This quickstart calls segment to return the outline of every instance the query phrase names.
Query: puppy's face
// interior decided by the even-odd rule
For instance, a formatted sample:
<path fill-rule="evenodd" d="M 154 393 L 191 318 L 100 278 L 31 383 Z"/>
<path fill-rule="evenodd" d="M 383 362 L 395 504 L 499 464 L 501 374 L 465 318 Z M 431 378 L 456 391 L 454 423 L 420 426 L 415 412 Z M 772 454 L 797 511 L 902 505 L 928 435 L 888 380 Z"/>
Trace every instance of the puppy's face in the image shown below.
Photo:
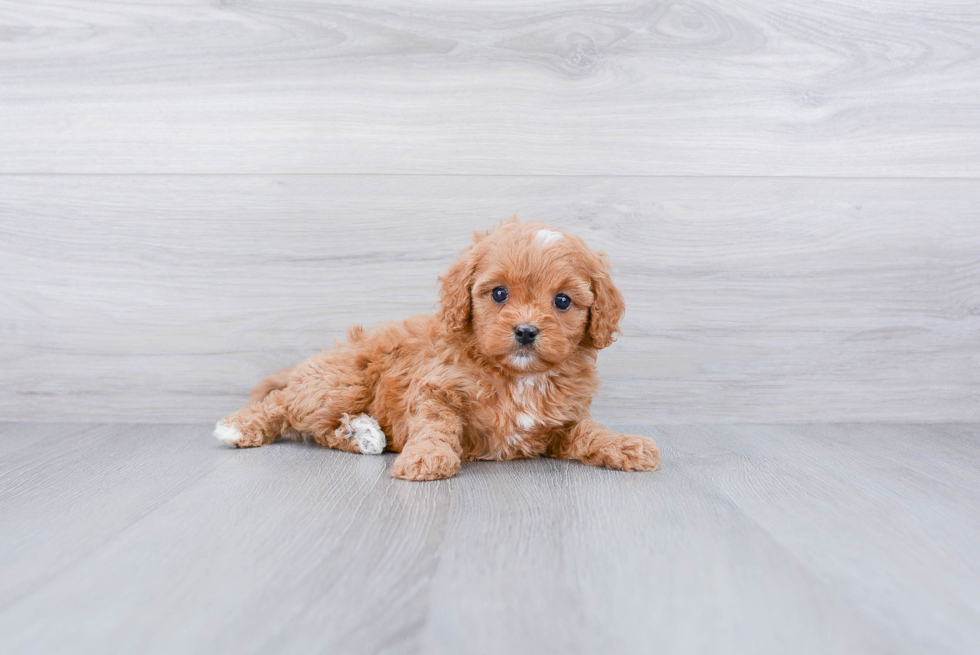
<path fill-rule="evenodd" d="M 442 317 L 450 329 L 470 332 L 479 351 L 490 360 L 510 370 L 526 372 L 542 372 L 564 361 L 580 348 L 601 348 L 611 344 L 624 308 L 622 297 L 609 278 L 605 258 L 589 249 L 582 240 L 540 224 L 508 222 L 486 235 L 478 235 L 474 246 L 465 251 L 442 279 Z"/>

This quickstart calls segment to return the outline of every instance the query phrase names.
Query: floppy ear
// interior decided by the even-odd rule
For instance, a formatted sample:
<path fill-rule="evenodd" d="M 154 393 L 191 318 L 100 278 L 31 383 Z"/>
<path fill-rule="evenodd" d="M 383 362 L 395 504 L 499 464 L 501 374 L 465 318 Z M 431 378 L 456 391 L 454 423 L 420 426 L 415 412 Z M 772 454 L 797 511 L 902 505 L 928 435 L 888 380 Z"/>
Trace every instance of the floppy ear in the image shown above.
<path fill-rule="evenodd" d="M 594 296 L 594 302 L 589 311 L 589 323 L 585 343 L 597 349 L 606 348 L 615 341 L 615 337 L 619 330 L 619 323 L 625 311 L 625 304 L 623 296 L 613 283 L 610 276 L 608 258 L 600 252 L 597 256 L 597 262 L 592 271 L 592 289 Z"/>
<path fill-rule="evenodd" d="M 438 315 L 450 331 L 457 332 L 466 328 L 469 323 L 471 314 L 471 295 L 472 277 L 475 270 L 475 259 L 474 248 L 471 246 L 462 252 L 459 257 L 439 280 L 441 286 L 440 295 L 441 308 Z"/>

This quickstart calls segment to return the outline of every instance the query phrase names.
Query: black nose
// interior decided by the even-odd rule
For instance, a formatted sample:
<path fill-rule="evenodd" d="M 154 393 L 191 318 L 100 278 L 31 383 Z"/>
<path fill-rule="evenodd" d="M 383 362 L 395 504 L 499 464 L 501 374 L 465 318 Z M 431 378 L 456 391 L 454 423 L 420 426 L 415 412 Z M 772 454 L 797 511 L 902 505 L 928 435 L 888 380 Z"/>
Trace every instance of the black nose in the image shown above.
<path fill-rule="evenodd" d="M 525 324 L 523 325 L 519 325 L 514 328 L 514 333 L 517 341 L 522 345 L 528 345 L 534 342 L 539 332 L 538 328 L 532 325 Z"/>

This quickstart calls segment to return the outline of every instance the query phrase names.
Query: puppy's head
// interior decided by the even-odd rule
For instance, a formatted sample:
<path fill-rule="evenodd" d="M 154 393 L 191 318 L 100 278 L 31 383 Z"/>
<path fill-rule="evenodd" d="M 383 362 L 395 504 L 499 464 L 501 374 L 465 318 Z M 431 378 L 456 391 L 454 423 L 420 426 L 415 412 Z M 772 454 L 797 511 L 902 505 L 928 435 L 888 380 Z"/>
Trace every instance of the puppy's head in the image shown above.
<path fill-rule="evenodd" d="M 541 372 L 564 361 L 578 349 L 602 349 L 613 343 L 624 308 L 623 297 L 611 281 L 606 256 L 591 250 L 580 238 L 537 223 L 521 224 L 514 219 L 485 234 L 476 234 L 474 245 L 466 249 L 441 279 L 441 317 L 449 330 L 471 334 L 479 351 L 491 360 L 514 371 Z"/>

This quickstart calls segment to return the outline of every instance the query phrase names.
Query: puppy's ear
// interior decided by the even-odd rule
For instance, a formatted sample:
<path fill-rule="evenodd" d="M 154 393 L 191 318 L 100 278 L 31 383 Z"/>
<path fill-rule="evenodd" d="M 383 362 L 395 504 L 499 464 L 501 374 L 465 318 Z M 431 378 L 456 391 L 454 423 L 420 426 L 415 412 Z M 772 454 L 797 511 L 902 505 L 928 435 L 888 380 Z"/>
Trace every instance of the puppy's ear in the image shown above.
<path fill-rule="evenodd" d="M 440 301 L 441 307 L 438 315 L 450 331 L 455 332 L 464 330 L 469 323 L 471 315 L 471 294 L 472 278 L 475 271 L 476 255 L 472 246 L 462 252 L 456 262 L 452 264 L 445 274 L 439 278 L 440 286 Z"/>
<path fill-rule="evenodd" d="M 623 296 L 611 280 L 608 259 L 604 254 L 598 253 L 591 273 L 592 279 L 591 283 L 594 296 L 594 301 L 589 314 L 589 323 L 585 340 L 585 345 L 600 349 L 608 347 L 615 341 L 615 337 L 619 330 L 619 323 L 625 311 L 625 302 Z"/>

